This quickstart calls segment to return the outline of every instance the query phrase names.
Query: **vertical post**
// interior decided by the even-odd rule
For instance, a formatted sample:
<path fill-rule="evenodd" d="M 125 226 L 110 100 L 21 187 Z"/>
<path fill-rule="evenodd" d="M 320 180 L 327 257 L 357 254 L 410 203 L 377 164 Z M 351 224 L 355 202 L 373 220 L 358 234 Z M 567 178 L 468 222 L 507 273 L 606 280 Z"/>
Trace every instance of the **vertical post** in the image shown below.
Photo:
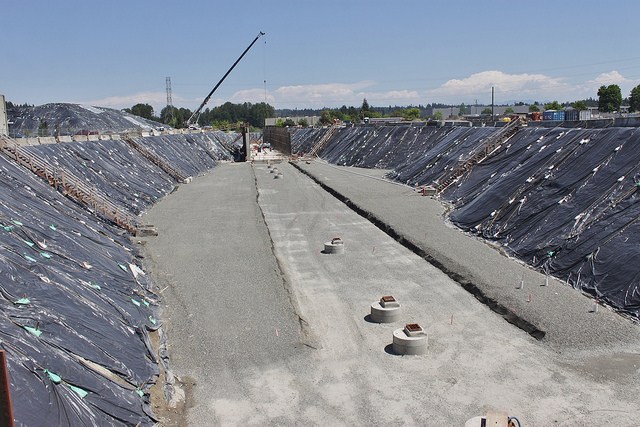
<path fill-rule="evenodd" d="M 0 425 L 10 427 L 14 427 L 14 421 L 9 384 L 8 370 L 7 368 L 5 351 L 0 349 Z"/>
<path fill-rule="evenodd" d="M 491 90 L 492 98 L 491 104 L 492 116 L 492 121 L 496 122 L 495 121 L 494 108 L 494 88 L 492 85 L 492 92 Z"/>
<path fill-rule="evenodd" d="M 241 160 L 244 161 L 249 161 L 251 153 L 250 148 L 250 143 L 248 140 L 247 135 L 248 131 L 248 127 L 246 123 L 243 123 L 242 128 L 242 133 L 244 152 L 244 159 Z"/>

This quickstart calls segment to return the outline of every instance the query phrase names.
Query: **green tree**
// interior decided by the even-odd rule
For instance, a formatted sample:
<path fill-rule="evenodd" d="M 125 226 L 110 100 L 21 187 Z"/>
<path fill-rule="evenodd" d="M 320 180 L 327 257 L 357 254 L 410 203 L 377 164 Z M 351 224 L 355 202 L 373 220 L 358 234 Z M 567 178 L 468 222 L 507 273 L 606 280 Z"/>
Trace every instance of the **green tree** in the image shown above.
<path fill-rule="evenodd" d="M 328 110 L 323 110 L 321 114 L 319 121 L 320 123 L 324 125 L 328 125 L 333 123 L 333 118 L 331 112 Z"/>
<path fill-rule="evenodd" d="M 442 112 L 438 111 L 434 114 L 434 119 L 437 120 L 442 120 L 443 117 Z"/>
<path fill-rule="evenodd" d="M 551 102 L 544 105 L 544 109 L 547 110 L 562 110 L 562 106 L 559 102 L 554 100 L 554 101 Z"/>
<path fill-rule="evenodd" d="M 530 105 L 528 109 L 530 113 L 531 112 L 539 112 L 540 110 L 537 104 L 538 103 L 531 105 Z"/>
<path fill-rule="evenodd" d="M 597 94 L 599 98 L 598 103 L 598 110 L 602 112 L 611 112 L 618 111 L 622 103 L 622 96 L 620 86 L 613 84 L 608 86 L 604 86 L 604 85 L 600 87 Z"/>
<path fill-rule="evenodd" d="M 154 113 L 152 105 L 139 103 L 133 106 L 130 111 L 132 115 L 133 114 L 140 117 L 151 120 L 154 118 Z"/>
<path fill-rule="evenodd" d="M 38 136 L 43 137 L 49 136 L 48 125 L 47 121 L 41 121 L 38 128 Z"/>
<path fill-rule="evenodd" d="M 363 120 L 366 117 L 375 117 L 375 112 L 373 111 L 366 98 L 364 98 L 363 101 L 362 105 L 359 111 L 358 118 L 359 120 Z"/>
<path fill-rule="evenodd" d="M 173 118 L 168 124 L 175 128 L 182 128 L 186 127 L 186 121 L 188 120 L 192 113 L 189 109 L 183 108 L 174 108 L 173 113 Z"/>
<path fill-rule="evenodd" d="M 509 107 L 505 109 L 504 114 L 514 114 L 515 112 L 513 108 L 511 107 Z"/>
<path fill-rule="evenodd" d="M 481 111 L 481 115 L 491 115 L 492 113 L 492 109 L 490 107 L 486 107 Z"/>
<path fill-rule="evenodd" d="M 278 127 L 284 127 L 285 125 L 284 126 L 285 121 L 282 119 L 277 119 L 276 122 L 275 126 Z"/>
<path fill-rule="evenodd" d="M 285 119 L 284 124 L 285 127 L 292 127 L 296 126 L 296 124 L 294 120 L 290 118 L 286 118 L 288 119 Z"/>
<path fill-rule="evenodd" d="M 170 126 L 170 122 L 173 120 L 175 108 L 173 107 L 166 106 L 161 110 L 160 115 L 160 120 L 162 123 L 169 124 Z"/>
<path fill-rule="evenodd" d="M 631 91 L 629 98 L 629 104 L 630 110 L 631 112 L 640 111 L 640 85 L 639 85 L 634 88 Z"/>
<path fill-rule="evenodd" d="M 369 112 L 371 109 L 370 105 L 368 103 L 366 98 L 364 98 L 363 101 L 361 108 L 361 111 L 364 112 Z"/>
<path fill-rule="evenodd" d="M 307 120 L 303 118 L 302 118 L 297 121 L 298 125 L 304 128 L 308 127 L 309 125 Z"/>
<path fill-rule="evenodd" d="M 467 114 L 467 108 L 465 104 L 463 103 L 462 102 L 459 108 L 459 112 L 458 115 L 461 116 Z"/>
<path fill-rule="evenodd" d="M 419 108 L 418 108 L 412 107 L 414 108 L 408 108 L 403 111 L 402 117 L 406 120 L 411 121 L 419 119 L 421 113 Z"/>
<path fill-rule="evenodd" d="M 214 129 L 221 130 L 226 130 L 230 128 L 230 124 L 229 122 L 225 120 L 220 120 L 222 121 L 214 121 L 212 122 L 212 126 Z"/>
<path fill-rule="evenodd" d="M 576 101 L 571 104 L 571 105 L 574 109 L 579 110 L 587 110 L 588 108 L 587 103 L 584 101 Z"/>

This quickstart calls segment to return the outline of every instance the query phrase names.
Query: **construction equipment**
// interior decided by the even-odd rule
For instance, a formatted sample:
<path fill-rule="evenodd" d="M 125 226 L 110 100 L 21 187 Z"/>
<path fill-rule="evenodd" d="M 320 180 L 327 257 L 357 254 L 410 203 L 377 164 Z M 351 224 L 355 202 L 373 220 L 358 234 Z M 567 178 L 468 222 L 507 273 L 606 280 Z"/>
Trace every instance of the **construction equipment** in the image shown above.
<path fill-rule="evenodd" d="M 189 118 L 186 123 L 187 127 L 190 127 L 197 123 L 200 114 L 204 106 L 206 105 L 213 94 L 244 56 L 251 48 L 261 36 L 266 35 L 261 30 L 253 41 L 244 51 L 240 56 L 228 70 L 220 80 L 205 98 L 198 108 Z"/>

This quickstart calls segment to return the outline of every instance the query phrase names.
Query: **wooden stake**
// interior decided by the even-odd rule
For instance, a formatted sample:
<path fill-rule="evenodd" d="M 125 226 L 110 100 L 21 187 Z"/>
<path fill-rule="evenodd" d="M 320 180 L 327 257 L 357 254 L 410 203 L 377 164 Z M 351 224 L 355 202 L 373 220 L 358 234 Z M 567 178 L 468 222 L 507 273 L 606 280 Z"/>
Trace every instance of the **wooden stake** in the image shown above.
<path fill-rule="evenodd" d="M 10 387 L 7 364 L 6 361 L 6 355 L 4 350 L 0 350 L 0 425 L 10 427 L 14 427 L 14 421 L 10 391 Z"/>

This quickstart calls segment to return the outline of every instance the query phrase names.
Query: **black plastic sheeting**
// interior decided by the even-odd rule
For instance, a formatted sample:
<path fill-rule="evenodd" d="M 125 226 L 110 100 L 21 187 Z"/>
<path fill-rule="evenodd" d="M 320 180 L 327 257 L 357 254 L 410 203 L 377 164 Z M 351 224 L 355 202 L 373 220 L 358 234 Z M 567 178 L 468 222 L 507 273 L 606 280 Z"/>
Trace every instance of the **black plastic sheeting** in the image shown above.
<path fill-rule="evenodd" d="M 7 110 L 9 121 L 13 123 L 10 127 L 10 137 L 34 137 L 43 132 L 42 126 L 46 123 L 46 136 L 71 135 L 78 133 L 94 132 L 101 133 L 114 133 L 137 132 L 143 130 L 147 131 L 163 127 L 167 129 L 167 125 L 149 120 L 118 110 L 77 104 L 59 103 L 51 103 L 33 107 L 14 107 Z"/>
<path fill-rule="evenodd" d="M 562 279 L 572 286 L 595 297 L 636 320 L 640 319 L 640 197 L 640 128 L 577 129 L 555 128 L 550 129 L 525 127 L 443 192 L 441 198 L 452 203 L 451 221 L 462 229 L 501 244 L 508 253 L 543 271 Z M 491 128 L 442 127 L 403 125 L 342 128 L 333 135 L 321 154 L 324 159 L 338 165 L 393 169 L 389 177 L 410 185 L 433 184 L 443 180 L 459 163 L 469 158 L 478 146 L 497 129 Z M 327 129 L 313 131 L 305 130 L 291 138 L 295 148 L 302 152 L 311 148 Z"/>
<path fill-rule="evenodd" d="M 158 362 L 149 340 L 149 331 L 159 328 L 157 299 L 152 282 L 141 269 L 138 255 L 128 236 L 122 230 L 99 219 L 49 186 L 45 181 L 5 157 L 0 156 L 0 307 L 0 347 L 7 352 L 14 417 L 17 425 L 154 425 L 156 420 L 149 406 L 149 389 L 158 376 Z M 175 184 L 169 176 L 121 140 L 31 146 L 27 150 L 69 170 L 131 211 L 138 212 L 169 192 Z M 172 167 L 193 175 L 205 172 L 216 164 L 215 158 L 230 159 L 230 153 L 224 151 L 218 139 L 225 140 L 227 135 L 171 135 L 157 140 L 142 140 L 158 155 L 171 160 Z"/>
<path fill-rule="evenodd" d="M 85 182 L 97 188 L 112 201 L 135 215 L 139 214 L 171 191 L 176 186 L 176 181 L 158 166 L 147 160 L 136 150 L 123 140 L 107 140 L 27 146 L 22 148 L 26 152 L 36 155 L 51 167 L 61 169 L 85 180 Z M 228 135 L 221 132 L 218 136 L 211 134 L 188 134 L 159 136 L 133 139 L 185 176 L 196 176 L 212 168 L 221 160 L 231 160 L 230 153 L 220 143 L 217 138 L 224 139 Z"/>

